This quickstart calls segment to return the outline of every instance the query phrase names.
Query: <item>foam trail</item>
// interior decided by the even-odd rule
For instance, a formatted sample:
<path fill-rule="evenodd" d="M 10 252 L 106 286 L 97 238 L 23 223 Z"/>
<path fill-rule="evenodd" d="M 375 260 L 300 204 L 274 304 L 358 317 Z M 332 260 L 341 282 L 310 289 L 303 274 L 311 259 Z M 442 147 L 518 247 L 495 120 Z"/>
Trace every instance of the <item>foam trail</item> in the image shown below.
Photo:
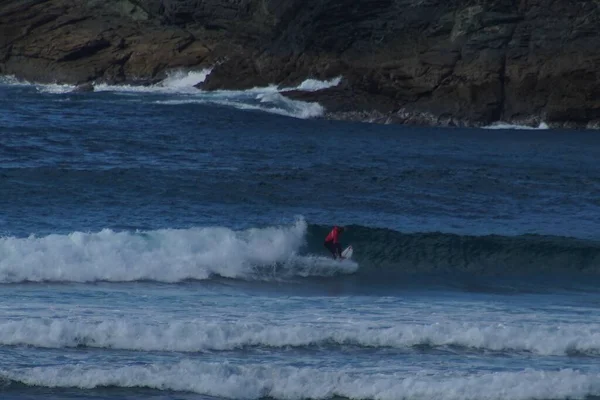
<path fill-rule="evenodd" d="M 324 109 L 320 104 L 300 101 L 287 98 L 278 93 L 271 93 L 267 92 L 256 95 L 257 100 L 259 100 L 261 104 L 260 106 L 247 105 L 241 105 L 247 109 L 252 108 L 286 116 L 294 117 L 304 119 L 319 117 L 324 114 Z"/>
<path fill-rule="evenodd" d="M 117 367 L 111 365 L 105 368 L 87 367 L 80 364 L 71 366 L 56 366 L 0 370 L 0 376 L 8 380 L 25 384 L 46 387 L 73 387 L 87 389 L 99 387 L 143 387 L 164 390 L 182 391 L 227 398 L 244 399 L 268 398 L 294 400 L 307 399 L 329 399 L 335 397 L 362 399 L 395 400 L 399 398 L 408 399 L 469 400 L 514 400 L 583 398 L 600 394 L 600 375 L 569 369 L 555 371 L 529 370 L 514 372 L 484 372 L 466 375 L 454 372 L 422 371 L 418 374 L 407 372 L 373 372 L 368 370 L 347 368 L 339 370 L 287 367 L 259 364 L 233 365 L 226 362 L 218 363 L 201 363 L 186 360 L 172 365 L 155 364 Z"/>
<path fill-rule="evenodd" d="M 301 119 L 315 118 L 323 116 L 325 111 L 323 107 L 319 104 L 290 99 L 280 94 L 286 91 L 292 90 L 315 91 L 338 85 L 341 80 L 341 76 L 327 81 L 321 81 L 313 79 L 307 79 L 297 87 L 280 89 L 275 84 L 264 87 L 257 87 L 245 90 L 231 90 L 203 91 L 195 87 L 199 83 L 204 82 L 213 69 L 209 68 L 199 71 L 171 71 L 164 80 L 154 85 L 116 85 L 101 83 L 94 85 L 94 92 L 106 92 L 128 94 L 149 94 L 171 96 L 167 99 L 153 100 L 158 104 L 174 105 L 185 104 L 215 104 L 245 110 L 261 111 Z M 0 82 L 12 85 L 21 84 L 27 86 L 35 86 L 37 90 L 44 93 L 61 94 L 72 92 L 77 86 L 64 84 L 31 84 L 27 82 L 20 82 L 13 77 L 4 77 Z"/>
<path fill-rule="evenodd" d="M 200 91 L 193 85 L 203 82 L 210 73 L 212 69 L 206 69 L 199 71 L 171 71 L 163 81 L 153 85 L 115 85 L 103 83 L 94 84 L 94 88 L 95 92 L 138 93 L 171 94 L 198 94 Z M 19 85 L 24 86 L 35 86 L 38 91 L 43 93 L 60 94 L 72 92 L 76 87 L 76 85 L 55 83 L 49 84 L 32 83 L 25 81 L 21 81 L 13 76 L 0 77 L 0 84 L 5 84 L 15 86 Z"/>
<path fill-rule="evenodd" d="M 304 220 L 299 219 L 293 225 L 236 231 L 221 227 L 184 229 L 166 229 L 141 233 L 117 232 L 106 229 L 96 233 L 75 232 L 68 235 L 51 235 L 43 237 L 16 238 L 10 237 L 0 238 L 0 282 L 47 281 L 71 281 L 76 282 L 153 280 L 167 282 L 175 282 L 187 279 L 207 279 L 214 275 L 232 278 L 253 279 L 271 278 L 262 271 L 271 271 L 273 265 L 280 265 L 281 275 L 290 276 L 315 273 L 319 274 L 319 266 L 298 256 L 297 251 L 304 242 L 307 226 Z M 329 267 L 336 268 L 336 262 L 331 259 Z M 331 274 L 326 268 L 322 273 Z"/>
<path fill-rule="evenodd" d="M 280 94 L 280 90 L 274 85 L 260 88 L 258 87 L 242 91 L 230 90 L 221 90 L 209 92 L 199 91 L 193 97 L 182 99 L 157 100 L 157 104 L 175 105 L 186 104 L 215 104 L 244 110 L 261 111 L 291 117 L 303 119 L 314 118 L 323 116 L 325 110 L 320 104 L 290 99 Z"/>
<path fill-rule="evenodd" d="M 304 119 L 319 117 L 324 114 L 324 108 L 319 104 L 299 101 L 286 98 L 277 93 L 258 93 L 255 98 L 244 101 L 240 98 L 236 99 L 230 94 L 226 94 L 220 98 L 223 92 L 219 92 L 214 94 L 211 98 L 200 98 L 180 100 L 168 100 L 156 101 L 157 104 L 175 105 L 188 104 L 215 104 L 235 108 L 242 110 L 261 111 L 295 118 Z"/>
<path fill-rule="evenodd" d="M 53 84 L 35 84 L 37 90 L 42 93 L 59 94 L 68 93 L 73 91 L 76 87 L 75 85 L 63 84 Z"/>
<path fill-rule="evenodd" d="M 498 122 L 490 125 L 482 127 L 482 129 L 497 130 L 546 130 L 550 129 L 548 125 L 544 122 L 542 122 L 536 127 L 524 125 L 511 124 L 502 122 Z"/>
<path fill-rule="evenodd" d="M 20 86 L 30 86 L 33 85 L 29 82 L 24 80 L 20 80 L 14 76 L 12 75 L 3 75 L 5 76 L 0 76 L 0 83 L 1 85 Z"/>
<path fill-rule="evenodd" d="M 312 103 L 289 99 L 279 94 L 286 89 L 279 90 L 276 85 L 252 88 L 247 90 L 220 90 L 208 92 L 197 89 L 195 85 L 204 81 L 212 69 L 207 69 L 199 72 L 177 72 L 170 75 L 163 81 L 158 84 L 150 86 L 117 86 L 100 84 L 96 86 L 96 91 L 130 92 L 137 93 L 173 94 L 192 96 L 181 99 L 169 99 L 156 101 L 157 104 L 177 105 L 182 104 L 217 104 L 244 110 L 254 110 L 267 112 L 275 114 L 304 119 L 320 117 L 324 114 L 324 109 L 319 103 Z M 320 81 L 309 78 L 296 88 L 290 88 L 287 90 L 299 90 L 314 91 L 337 85 L 341 81 L 341 77 L 326 81 Z"/>
<path fill-rule="evenodd" d="M 115 85 L 101 84 L 95 85 L 95 91 L 102 92 L 144 93 L 167 94 L 198 94 L 199 90 L 194 85 L 203 82 L 210 73 L 212 69 L 206 69 L 199 71 L 178 71 L 170 72 L 164 80 L 157 84 L 148 86 L 130 85 Z"/>
<path fill-rule="evenodd" d="M 14 76 L 0 76 L 0 85 L 20 86 L 27 87 L 35 87 L 38 91 L 42 93 L 59 94 L 70 92 L 75 89 L 75 85 L 54 83 L 50 84 L 44 84 L 32 83 L 28 81 L 19 79 Z"/>
<path fill-rule="evenodd" d="M 329 80 L 324 81 L 313 79 L 308 79 L 304 80 L 301 84 L 294 88 L 283 88 L 282 91 L 289 91 L 293 90 L 306 91 L 312 92 L 329 88 L 337 86 L 341 81 L 343 77 L 337 77 Z"/>
<path fill-rule="evenodd" d="M 265 325 L 263 321 L 212 322 L 201 319 L 186 321 L 147 322 L 128 319 L 106 319 L 98 321 L 63 319 L 46 319 L 32 318 L 0 322 L 0 345 L 26 345 L 47 348 L 57 348 L 82 346 L 131 350 L 196 352 L 214 350 L 230 350 L 246 347 L 303 347 L 317 345 L 354 345 L 366 347 L 383 347 L 406 348 L 425 345 L 434 347 L 451 346 L 508 352 L 529 352 L 541 355 L 555 355 L 562 356 L 575 353 L 591 355 L 600 354 L 600 326 L 572 324 L 560 327 L 536 326 L 510 326 L 463 324 L 458 323 L 426 325 L 410 324 L 395 324 L 391 327 L 364 323 L 321 324 L 291 322 Z"/>

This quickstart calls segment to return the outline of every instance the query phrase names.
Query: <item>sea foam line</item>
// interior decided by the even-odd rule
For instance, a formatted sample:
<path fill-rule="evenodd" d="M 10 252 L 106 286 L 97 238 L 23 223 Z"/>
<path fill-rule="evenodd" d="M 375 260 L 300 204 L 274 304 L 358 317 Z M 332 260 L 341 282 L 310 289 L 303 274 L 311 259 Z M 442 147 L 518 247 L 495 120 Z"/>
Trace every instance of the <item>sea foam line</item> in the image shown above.
<path fill-rule="evenodd" d="M 312 92 L 330 88 L 339 85 L 343 77 L 339 76 L 325 81 L 313 79 L 307 79 L 302 82 L 296 87 L 291 87 L 283 88 L 280 90 L 284 92 L 287 91 L 297 90 L 300 91 L 308 91 Z"/>
<path fill-rule="evenodd" d="M 262 87 L 257 87 L 245 90 L 218 90 L 209 92 L 200 90 L 195 86 L 205 81 L 212 71 L 212 67 L 196 71 L 170 71 L 165 79 L 155 84 L 149 85 L 119 85 L 102 83 L 94 84 L 94 92 L 108 92 L 118 94 L 150 94 L 171 96 L 171 98 L 154 100 L 157 104 L 173 105 L 184 104 L 215 104 L 245 110 L 254 110 L 303 119 L 320 117 L 324 114 L 325 110 L 320 104 L 290 99 L 281 94 L 291 90 L 310 91 L 317 91 L 338 85 L 342 78 L 338 77 L 324 81 L 313 79 L 306 79 L 297 86 L 280 88 L 275 84 Z M 0 82 L 11 85 L 33 86 L 41 93 L 60 94 L 71 93 L 76 89 L 76 85 L 62 84 L 34 84 L 24 81 L 19 81 L 13 77 L 4 77 Z"/>
<path fill-rule="evenodd" d="M 160 82 L 152 85 L 116 85 L 100 83 L 94 86 L 94 90 L 100 92 L 144 93 L 165 94 L 171 94 L 194 95 L 200 92 L 194 85 L 204 82 L 213 69 L 209 68 L 197 71 L 172 71 L 168 73 L 166 78 Z"/>
<path fill-rule="evenodd" d="M 268 397 L 287 400 L 304 399 L 328 399 L 334 397 L 387 400 L 406 399 L 477 400 L 581 399 L 600 394 L 600 375 L 571 369 L 562 369 L 557 371 L 529 370 L 514 372 L 484 372 L 468 375 L 452 372 L 428 371 L 415 375 L 406 372 L 386 373 L 344 368 L 335 370 L 258 364 L 234 365 L 227 363 L 201 363 L 186 360 L 172 365 L 157 364 L 102 368 L 79 365 L 58 366 L 0 370 L 0 377 L 29 385 L 48 387 L 72 387 L 88 389 L 102 386 L 131 387 L 144 387 L 157 389 L 190 392 L 206 395 L 240 399 L 256 399 Z"/>
<path fill-rule="evenodd" d="M 549 327 L 541 325 L 513 326 L 465 323 L 425 324 L 388 323 L 386 327 L 370 323 L 356 324 L 331 324 L 299 323 L 293 322 L 265 325 L 263 321 L 245 321 L 234 323 L 212 322 L 201 319 L 155 323 L 117 319 L 94 321 L 79 319 L 23 319 L 11 321 L 0 322 L 0 345 L 26 345 L 48 348 L 77 347 L 81 346 L 130 350 L 197 352 L 212 350 L 230 350 L 246 347 L 299 347 L 327 345 L 349 345 L 371 347 L 407 348 L 426 345 L 433 347 L 455 346 L 486 351 L 529 352 L 540 355 L 600 354 L 600 327 L 596 324 L 587 325 L 573 324 Z"/>
<path fill-rule="evenodd" d="M 548 125 L 544 122 L 540 122 L 540 124 L 536 127 L 524 125 L 513 124 L 502 122 L 497 122 L 490 125 L 482 127 L 482 129 L 495 130 L 546 130 L 550 129 Z"/>
<path fill-rule="evenodd" d="M 249 110 L 262 111 L 274 114 L 303 119 L 316 118 L 324 115 L 325 109 L 318 103 L 295 100 L 286 97 L 281 94 L 291 90 L 310 91 L 316 91 L 338 85 L 341 80 L 341 76 L 327 81 L 308 79 L 304 81 L 296 87 L 286 88 L 278 88 L 275 84 L 264 87 L 257 87 L 245 90 L 219 90 L 207 92 L 197 90 L 190 92 L 193 96 L 183 99 L 156 100 L 157 104 L 173 105 L 186 104 L 214 104 L 237 108 L 243 110 Z M 177 87 L 185 87 L 180 83 Z"/>

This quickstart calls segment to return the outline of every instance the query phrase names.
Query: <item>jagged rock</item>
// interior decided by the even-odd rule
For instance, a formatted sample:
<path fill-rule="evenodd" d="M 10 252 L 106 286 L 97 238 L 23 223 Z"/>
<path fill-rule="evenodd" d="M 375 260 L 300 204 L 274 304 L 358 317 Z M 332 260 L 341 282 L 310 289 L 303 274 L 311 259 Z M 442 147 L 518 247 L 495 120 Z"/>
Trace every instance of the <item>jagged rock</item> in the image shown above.
<path fill-rule="evenodd" d="M 209 80 L 199 84 L 198 87 L 205 90 L 226 89 L 247 89 L 255 87 L 267 86 L 269 84 L 275 82 L 270 82 L 267 74 L 262 71 L 260 63 L 250 55 L 243 52 L 243 50 L 239 50 L 239 52 L 228 57 L 215 67 L 211 72 Z"/>
<path fill-rule="evenodd" d="M 138 81 L 143 82 L 154 79 L 166 70 L 176 68 L 201 65 L 209 50 L 189 32 L 176 27 L 162 27 L 150 22 L 138 21 L 144 15 L 141 8 L 131 8 L 133 15 L 121 16 L 123 1 L 90 1 L 77 4 L 69 1 L 33 0 L 25 3 L 18 1 L 10 1 L 0 7 L 0 24 L 3 33 L 0 37 L 1 73 L 14 75 L 31 81 L 76 83 L 83 81 L 103 80 L 110 82 Z"/>
<path fill-rule="evenodd" d="M 85 82 L 102 80 L 112 82 L 154 82 L 172 68 L 213 67 L 212 73 L 200 86 L 204 90 L 241 89 L 270 84 L 292 87 L 307 78 L 328 79 L 343 75 L 343 85 L 318 92 L 286 92 L 291 98 L 322 102 L 331 118 L 364 118 L 370 121 L 451 125 L 479 125 L 501 120 L 576 126 L 593 126 L 600 122 L 600 56 L 597 50 L 600 37 L 600 2 L 591 0 L 568 2 L 556 0 L 283 0 L 91 0 L 76 2 L 66 0 L 6 0 L 0 6 L 0 73 L 38 81 Z"/>

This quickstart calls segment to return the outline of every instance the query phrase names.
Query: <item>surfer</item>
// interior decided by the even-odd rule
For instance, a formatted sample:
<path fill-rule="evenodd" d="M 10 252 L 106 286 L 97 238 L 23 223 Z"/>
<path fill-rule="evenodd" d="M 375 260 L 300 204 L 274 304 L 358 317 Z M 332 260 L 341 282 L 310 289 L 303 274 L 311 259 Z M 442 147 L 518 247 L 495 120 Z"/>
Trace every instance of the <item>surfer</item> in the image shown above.
<path fill-rule="evenodd" d="M 339 242 L 339 235 L 344 232 L 345 228 L 343 227 L 334 226 L 330 233 L 327 236 L 324 243 L 325 247 L 330 251 L 335 259 L 339 257 L 342 258 L 342 248 Z"/>

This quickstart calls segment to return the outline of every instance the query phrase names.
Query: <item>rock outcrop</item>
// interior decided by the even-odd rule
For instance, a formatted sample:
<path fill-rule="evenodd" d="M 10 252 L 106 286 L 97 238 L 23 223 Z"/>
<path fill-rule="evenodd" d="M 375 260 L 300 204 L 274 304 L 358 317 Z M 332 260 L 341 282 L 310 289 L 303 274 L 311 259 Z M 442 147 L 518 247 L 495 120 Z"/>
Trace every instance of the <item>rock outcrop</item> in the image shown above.
<path fill-rule="evenodd" d="M 35 81 L 56 81 L 80 84 L 93 81 L 150 83 L 162 78 L 168 69 L 214 67 L 201 89 L 241 89 L 275 83 L 288 86 L 308 78 L 327 79 L 343 76 L 340 86 L 316 92 L 285 92 L 292 98 L 319 102 L 326 107 L 328 117 L 388 122 L 446 125 L 480 125 L 498 121 L 587 127 L 600 123 L 600 2 L 593 0 L 192 0 L 5 0 L 0 6 L 0 73 Z"/>

